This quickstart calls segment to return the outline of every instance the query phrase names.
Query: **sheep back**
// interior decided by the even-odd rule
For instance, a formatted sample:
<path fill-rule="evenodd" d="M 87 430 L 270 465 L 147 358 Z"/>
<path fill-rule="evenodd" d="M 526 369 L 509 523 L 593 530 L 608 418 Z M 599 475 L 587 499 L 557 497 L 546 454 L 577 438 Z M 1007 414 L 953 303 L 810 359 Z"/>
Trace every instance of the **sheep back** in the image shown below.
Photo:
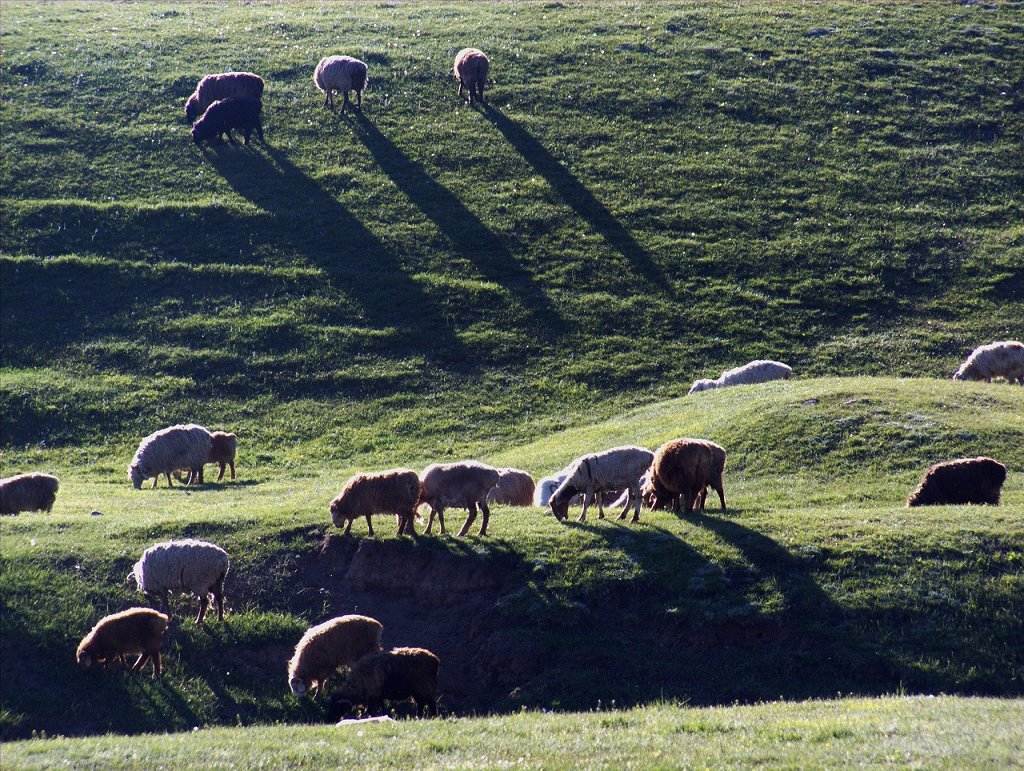
<path fill-rule="evenodd" d="M 983 504 L 998 505 L 1002 486 L 1007 476 L 1006 466 L 989 457 L 975 457 L 938 463 L 929 467 L 917 488 L 908 496 L 907 507 L 924 505 Z"/>
<path fill-rule="evenodd" d="M 1024 386 L 1024 343 L 1017 341 L 1001 341 L 977 347 L 969 356 L 953 376 L 953 380 L 991 380 L 992 378 L 1003 377 L 1010 383 L 1018 382 Z"/>
<path fill-rule="evenodd" d="M 463 48 L 456 54 L 453 65 L 453 72 L 457 79 L 467 88 L 471 89 L 477 84 L 485 84 L 489 71 L 489 59 L 482 51 L 476 48 Z"/>
<path fill-rule="evenodd" d="M 23 511 L 51 511 L 59 488 L 59 481 L 56 476 L 35 472 L 12 476 L 0 480 L 0 514 L 17 514 Z"/>
<path fill-rule="evenodd" d="M 741 366 L 723 372 L 718 379 L 720 386 L 732 386 L 761 383 L 779 379 L 788 379 L 792 373 L 792 368 L 781 362 L 769 360 L 755 360 Z"/>
<path fill-rule="evenodd" d="M 463 461 L 449 464 L 433 464 L 426 467 L 421 476 L 421 484 L 420 503 L 427 503 L 434 508 L 457 507 L 467 508 L 487 499 L 487 494 L 498 482 L 500 474 L 496 468 L 476 461 Z"/>
<path fill-rule="evenodd" d="M 438 674 L 440 662 L 437 656 L 427 649 L 404 647 L 375 653 L 362 657 L 354 664 L 347 680 L 337 692 L 337 697 L 354 705 L 364 705 L 371 709 L 385 700 L 397 701 L 413 698 L 421 710 L 435 709 L 438 691 Z"/>
<path fill-rule="evenodd" d="M 203 427 L 195 424 L 180 425 L 179 424 L 154 432 L 142 440 L 129 467 L 129 477 L 136 488 L 140 488 L 143 480 L 163 474 L 169 474 L 179 469 L 199 469 L 206 463 L 212 443 L 210 432 Z"/>
<path fill-rule="evenodd" d="M 146 549 L 140 559 L 136 562 L 130 575 L 140 590 L 147 594 L 174 591 L 195 594 L 204 598 L 227 574 L 230 564 L 227 552 L 216 544 L 194 539 L 182 539 L 158 543 Z"/>
<path fill-rule="evenodd" d="M 346 615 L 334 618 L 308 629 L 297 644 L 293 656 L 288 665 L 289 687 L 295 695 L 302 696 L 314 683 L 318 686 L 334 674 L 340 666 L 351 665 L 363 656 L 380 650 L 383 625 L 375 619 L 360 615 Z"/>
<path fill-rule="evenodd" d="M 498 483 L 487 493 L 487 502 L 517 506 L 528 506 L 532 504 L 535 488 L 535 481 L 528 472 L 512 468 L 498 469 L 499 473 Z"/>
<path fill-rule="evenodd" d="M 195 90 L 186 102 L 185 109 L 187 118 L 191 124 L 215 101 L 227 98 L 244 98 L 262 100 L 265 84 L 263 79 L 254 73 L 246 72 L 227 72 L 208 75 L 200 79 Z"/>
<path fill-rule="evenodd" d="M 89 666 L 93 660 L 101 662 L 123 655 L 158 650 L 169 621 L 169 616 L 149 608 L 135 607 L 103 617 L 81 641 L 76 652 L 76 659 L 79 664 Z"/>
<path fill-rule="evenodd" d="M 313 80 L 315 85 L 321 92 L 326 93 L 333 90 L 343 93 L 353 90 L 360 92 L 364 90 L 368 82 L 368 69 L 366 63 L 353 57 L 341 55 L 335 55 L 322 58 L 314 71 Z"/>
<path fill-rule="evenodd" d="M 374 514 L 393 513 L 403 517 L 414 512 L 420 492 L 420 481 L 416 471 L 401 468 L 381 472 L 356 474 L 347 480 L 338 496 L 330 503 L 330 510 L 333 524 L 340 527 L 345 521 Z"/>

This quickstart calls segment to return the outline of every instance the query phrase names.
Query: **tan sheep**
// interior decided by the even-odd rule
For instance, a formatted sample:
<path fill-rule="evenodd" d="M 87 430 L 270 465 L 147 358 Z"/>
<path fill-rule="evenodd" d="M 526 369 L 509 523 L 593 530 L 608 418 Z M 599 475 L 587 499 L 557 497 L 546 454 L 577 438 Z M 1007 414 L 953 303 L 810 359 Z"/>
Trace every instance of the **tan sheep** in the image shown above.
<path fill-rule="evenodd" d="M 366 518 L 369 537 L 374 536 L 371 519 L 372 514 L 392 513 L 397 516 L 398 524 L 397 534 L 416 535 L 413 523 L 420 491 L 420 482 L 416 472 L 409 469 L 394 469 L 382 472 L 357 474 L 348 479 L 339 494 L 329 505 L 333 524 L 338 527 L 346 523 L 344 535 L 349 535 L 354 519 L 362 516 Z"/>
<path fill-rule="evenodd" d="M 965 361 L 953 376 L 953 380 L 984 380 L 989 383 L 994 378 L 1004 377 L 1009 384 L 1018 383 L 1024 386 L 1024 343 L 1017 341 L 1001 341 L 977 347 Z"/>
<path fill-rule="evenodd" d="M 136 607 L 102 618 L 82 640 L 77 649 L 76 660 L 80 666 L 87 668 L 94 663 L 106 664 L 116 659 L 123 661 L 123 656 L 138 653 L 139 656 L 130 671 L 140 670 L 147 661 L 152 661 L 154 679 L 161 674 L 160 648 L 169 620 L 168 616 L 150 608 Z"/>
<path fill-rule="evenodd" d="M 206 463 L 216 463 L 220 466 L 217 481 L 221 481 L 225 473 L 225 467 L 229 465 L 232 481 L 236 478 L 235 469 L 235 460 L 237 448 L 237 434 L 218 431 L 212 431 L 211 436 L 212 444 Z M 200 473 L 200 483 L 204 482 Z"/>
<path fill-rule="evenodd" d="M 707 440 L 683 438 L 667 442 L 656 450 L 652 465 L 651 484 L 654 500 L 659 501 L 670 500 L 676 513 L 682 509 L 690 513 L 695 503 L 702 511 L 708 485 L 717 491 L 720 498 L 722 511 L 726 510 L 723 481 L 723 475 L 726 459 L 725 449 Z"/>
<path fill-rule="evenodd" d="M 384 711 L 384 700 L 397 701 L 411 699 L 416 703 L 417 715 L 426 717 L 428 713 L 437 713 L 439 658 L 430 651 L 422 648 L 396 648 L 388 651 L 375 653 L 363 657 L 355 663 L 348 678 L 339 688 L 332 698 L 332 712 L 348 713 L 357 706 L 365 706 L 368 714 L 378 714 Z"/>
<path fill-rule="evenodd" d="M 57 477 L 42 473 L 28 473 L 0 479 L 0 514 L 17 514 L 23 511 L 51 511 L 59 488 L 59 481 Z"/>
<path fill-rule="evenodd" d="M 487 81 L 490 63 L 488 58 L 481 50 L 474 48 L 464 48 L 457 53 L 454 61 L 453 72 L 459 84 L 458 93 L 459 98 L 464 98 L 464 90 L 468 90 L 470 105 L 476 101 L 486 103 L 484 92 Z"/>
<path fill-rule="evenodd" d="M 363 615 L 346 615 L 328 620 L 307 630 L 296 646 L 294 654 L 288 665 L 289 686 L 292 693 L 301 697 L 311 689 L 315 689 L 318 695 L 326 691 L 329 679 L 335 675 L 339 667 L 350 666 L 363 656 L 380 650 L 380 643 L 383 627 L 379 621 Z"/>
<path fill-rule="evenodd" d="M 419 503 L 427 503 L 431 508 L 426 533 L 430 534 L 435 514 L 438 518 L 442 535 L 446 532 L 443 516 L 446 507 L 468 508 L 469 514 L 458 535 L 465 537 L 476 517 L 478 505 L 483 515 L 479 535 L 486 535 L 490 512 L 487 502 L 488 493 L 498 483 L 499 473 L 494 467 L 475 461 L 463 461 L 449 464 L 433 464 L 425 468 L 421 476 L 421 489 Z"/>
<path fill-rule="evenodd" d="M 535 488 L 534 479 L 528 472 L 512 468 L 500 468 L 498 482 L 487 495 L 486 502 L 516 506 L 531 506 Z"/>

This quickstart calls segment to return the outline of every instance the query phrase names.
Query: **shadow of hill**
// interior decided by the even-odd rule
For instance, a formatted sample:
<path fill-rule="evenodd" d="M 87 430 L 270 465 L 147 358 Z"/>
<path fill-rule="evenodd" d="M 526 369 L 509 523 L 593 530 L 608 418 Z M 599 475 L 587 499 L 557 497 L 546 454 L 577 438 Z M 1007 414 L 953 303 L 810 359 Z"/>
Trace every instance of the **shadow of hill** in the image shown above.
<path fill-rule="evenodd" d="M 516 122 L 488 104 L 481 109 L 482 114 L 500 131 L 505 138 L 563 199 L 594 231 L 598 233 L 633 266 L 634 270 L 654 287 L 667 292 L 670 288 L 667 278 L 648 252 L 594 195 L 545 148 L 543 144 Z"/>
<path fill-rule="evenodd" d="M 269 212 L 284 225 L 265 235 L 284 241 L 310 263 L 322 269 L 336 287 L 358 303 L 370 323 L 380 327 L 395 326 L 423 353 L 446 361 L 467 362 L 464 348 L 429 296 L 406 272 L 398 257 L 330 194 L 300 169 L 281 151 L 265 145 L 265 152 L 205 151 L 206 157 L 237 193 Z"/>
<path fill-rule="evenodd" d="M 432 177 L 421 165 L 408 157 L 362 113 L 356 113 L 353 120 L 356 132 L 383 171 L 436 226 L 449 241 L 456 253 L 473 263 L 486 279 L 502 285 L 518 297 L 532 325 L 532 331 L 549 339 L 564 331 L 565 322 L 551 304 L 550 300 L 528 271 L 522 267 L 508 248 L 458 197 Z"/>

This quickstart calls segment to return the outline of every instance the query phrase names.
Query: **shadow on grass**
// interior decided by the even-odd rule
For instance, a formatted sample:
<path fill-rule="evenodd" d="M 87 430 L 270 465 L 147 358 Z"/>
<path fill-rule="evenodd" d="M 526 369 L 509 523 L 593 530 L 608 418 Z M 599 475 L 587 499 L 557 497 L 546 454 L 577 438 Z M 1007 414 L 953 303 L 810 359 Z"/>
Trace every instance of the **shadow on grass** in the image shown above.
<path fill-rule="evenodd" d="M 506 116 L 497 109 L 488 104 L 478 110 L 501 132 L 506 139 L 580 217 L 612 247 L 631 263 L 635 271 L 646 281 L 663 292 L 671 291 L 669 282 L 650 254 L 578 178 L 571 173 L 543 144 L 518 123 Z"/>
<path fill-rule="evenodd" d="M 352 119 L 356 132 L 383 171 L 436 226 L 452 245 L 456 253 L 473 263 L 486 278 L 510 290 L 520 301 L 533 324 L 534 331 L 549 339 L 564 330 L 564 321 L 554 308 L 546 294 L 498 236 L 494 233 L 451 191 L 431 176 L 421 165 L 404 154 L 371 120 L 358 111 Z"/>

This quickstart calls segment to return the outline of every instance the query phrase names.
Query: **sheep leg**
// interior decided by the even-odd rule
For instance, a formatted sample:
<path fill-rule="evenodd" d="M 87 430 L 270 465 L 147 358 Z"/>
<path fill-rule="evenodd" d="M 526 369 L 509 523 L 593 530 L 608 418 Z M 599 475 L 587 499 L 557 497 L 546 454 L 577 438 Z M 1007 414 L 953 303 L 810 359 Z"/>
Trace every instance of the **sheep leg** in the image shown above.
<path fill-rule="evenodd" d="M 602 491 L 597 491 L 595 495 L 597 501 L 598 509 L 598 519 L 604 519 L 603 504 L 603 498 Z"/>
<path fill-rule="evenodd" d="M 356 90 L 357 106 L 360 112 L 361 110 L 362 90 L 358 90 L 357 92 Z"/>
<path fill-rule="evenodd" d="M 133 665 L 130 670 L 132 672 L 141 670 L 145 663 L 149 658 L 149 653 L 144 651 L 140 654 L 138 658 Z"/>
<path fill-rule="evenodd" d="M 341 109 L 341 113 L 345 113 L 349 105 L 349 91 L 345 90 L 343 93 L 343 104 Z"/>
<path fill-rule="evenodd" d="M 583 492 L 583 503 L 581 513 L 577 520 L 577 521 L 583 523 L 586 519 L 586 515 L 589 505 L 592 500 L 594 495 L 593 491 L 588 488 Z"/>
<path fill-rule="evenodd" d="M 627 497 L 627 503 L 622 515 L 619 518 L 623 518 L 625 514 L 625 510 L 629 508 L 630 503 L 632 503 L 634 507 L 634 514 L 632 520 L 633 523 L 637 523 L 641 520 L 639 518 L 641 499 L 639 485 L 638 483 L 633 485 L 629 488 L 629 493 Z"/>
<path fill-rule="evenodd" d="M 372 527 L 371 516 L 368 512 L 365 516 L 367 522 L 368 530 L 368 537 L 374 537 L 374 532 Z"/>
<path fill-rule="evenodd" d="M 216 605 L 217 605 L 218 619 L 223 622 L 224 614 L 224 582 L 225 576 L 221 575 L 215 584 L 212 591 Z"/>
<path fill-rule="evenodd" d="M 153 664 L 153 679 L 160 677 L 162 672 L 162 664 L 160 651 L 158 647 L 156 650 L 149 652 L 149 657 Z"/>
<path fill-rule="evenodd" d="M 233 136 L 230 128 L 226 129 L 226 134 L 229 142 L 234 145 L 237 145 L 237 143 Z"/>
<path fill-rule="evenodd" d="M 198 614 L 195 620 L 196 625 L 201 625 L 203 624 L 206 612 L 209 606 L 209 594 L 204 592 L 200 599 L 200 605 Z"/>
<path fill-rule="evenodd" d="M 425 530 L 425 534 L 431 534 L 432 530 L 432 526 L 434 521 L 435 515 L 435 510 L 433 506 L 431 506 L 427 526 Z"/>
<path fill-rule="evenodd" d="M 475 502 L 470 502 L 468 508 L 469 514 L 462 528 L 458 533 L 458 537 L 464 537 L 468 532 L 477 515 L 477 510 Z"/>
<path fill-rule="evenodd" d="M 157 487 L 159 479 L 159 474 L 157 474 L 154 478 L 154 482 L 152 488 L 154 489 Z"/>
<path fill-rule="evenodd" d="M 255 129 L 258 137 L 261 143 L 265 145 L 265 141 L 264 137 L 262 124 L 261 122 L 257 122 Z"/>
<path fill-rule="evenodd" d="M 460 99 L 464 99 L 464 87 L 462 82 L 460 79 L 458 86 L 458 90 L 457 94 Z"/>
<path fill-rule="evenodd" d="M 721 481 L 719 481 L 715 489 L 719 496 L 721 505 L 721 509 L 723 513 L 726 512 L 726 504 L 724 494 L 724 486 Z"/>
<path fill-rule="evenodd" d="M 331 93 L 329 89 L 325 92 L 325 99 L 322 106 L 326 108 L 329 106 L 330 96 Z"/>
<path fill-rule="evenodd" d="M 219 474 L 217 480 L 219 482 L 221 481 L 224 475 L 226 466 L 225 462 L 219 462 Z"/>
<path fill-rule="evenodd" d="M 410 510 L 405 516 L 406 533 L 414 538 L 418 535 L 415 530 L 415 510 Z"/>
<path fill-rule="evenodd" d="M 490 511 L 485 499 L 480 502 L 480 508 L 482 512 L 482 522 L 479 535 L 483 536 L 487 535 L 487 526 L 488 526 Z"/>
<path fill-rule="evenodd" d="M 233 461 L 230 461 L 229 463 L 231 475 L 231 480 L 235 480 L 236 476 L 235 471 L 235 466 Z M 262 138 L 261 136 L 261 140 L 262 142 Z"/>
<path fill-rule="evenodd" d="M 484 95 L 484 90 L 485 84 L 481 81 L 478 85 L 478 101 L 482 103 L 486 102 Z"/>
<path fill-rule="evenodd" d="M 350 517 L 347 521 L 346 527 L 342 535 L 349 535 L 354 519 Z"/>

